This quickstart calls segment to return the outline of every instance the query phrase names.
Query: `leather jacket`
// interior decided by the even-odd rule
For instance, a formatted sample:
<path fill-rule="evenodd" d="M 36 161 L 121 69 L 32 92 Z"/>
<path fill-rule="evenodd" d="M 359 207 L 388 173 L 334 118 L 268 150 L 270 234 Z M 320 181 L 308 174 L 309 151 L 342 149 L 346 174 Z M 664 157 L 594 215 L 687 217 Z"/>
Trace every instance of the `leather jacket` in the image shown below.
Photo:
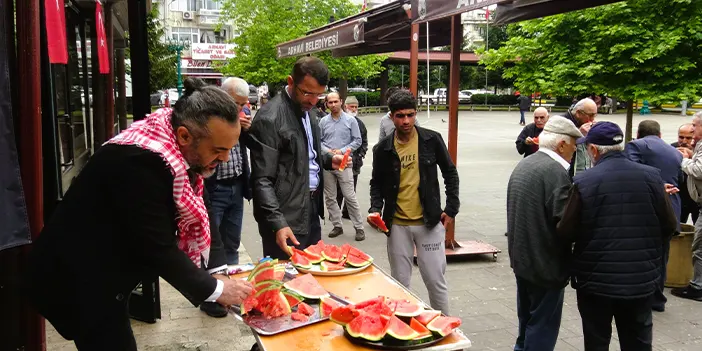
<path fill-rule="evenodd" d="M 309 219 L 309 203 L 311 197 L 309 177 L 308 140 L 303 124 L 304 112 L 284 91 L 278 94 L 258 111 L 249 130 L 249 139 L 247 145 L 251 152 L 251 182 L 253 193 L 254 216 L 259 225 L 260 235 L 274 235 L 278 230 L 289 226 L 295 235 L 308 235 L 310 226 Z M 318 186 L 314 196 L 320 196 L 317 209 L 319 216 L 323 218 L 324 209 L 321 194 L 324 188 L 322 169 L 331 169 L 332 157 L 321 152 L 320 135 L 316 113 L 313 109 L 308 114 L 317 157 L 316 161 L 320 168 Z"/>

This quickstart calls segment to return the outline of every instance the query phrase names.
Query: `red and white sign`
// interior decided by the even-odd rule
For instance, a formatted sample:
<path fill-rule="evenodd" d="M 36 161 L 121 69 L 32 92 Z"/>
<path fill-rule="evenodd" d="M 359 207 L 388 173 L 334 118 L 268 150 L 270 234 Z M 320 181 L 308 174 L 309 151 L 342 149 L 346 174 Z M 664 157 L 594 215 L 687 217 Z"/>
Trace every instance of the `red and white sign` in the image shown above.
<path fill-rule="evenodd" d="M 103 15 L 102 6 L 99 0 L 96 0 L 96 13 L 95 11 L 98 47 L 97 51 L 98 55 L 99 71 L 102 74 L 106 74 L 110 72 L 110 66 L 109 53 L 107 45 L 107 40 L 105 32 L 104 18 Z"/>
<path fill-rule="evenodd" d="M 49 63 L 57 64 L 67 64 L 68 58 L 66 32 L 66 28 L 64 4 L 64 0 L 45 0 L 44 4 L 45 8 L 45 16 L 47 35 Z"/>
<path fill-rule="evenodd" d="M 212 66 L 212 62 L 209 60 L 199 60 L 187 59 L 187 58 L 181 60 L 181 66 L 185 68 L 196 68 L 209 69 L 213 69 Z"/>
<path fill-rule="evenodd" d="M 223 44 L 201 43 L 193 43 L 191 50 L 191 55 L 193 60 L 225 60 L 230 59 L 235 57 L 234 46 L 233 44 Z"/>

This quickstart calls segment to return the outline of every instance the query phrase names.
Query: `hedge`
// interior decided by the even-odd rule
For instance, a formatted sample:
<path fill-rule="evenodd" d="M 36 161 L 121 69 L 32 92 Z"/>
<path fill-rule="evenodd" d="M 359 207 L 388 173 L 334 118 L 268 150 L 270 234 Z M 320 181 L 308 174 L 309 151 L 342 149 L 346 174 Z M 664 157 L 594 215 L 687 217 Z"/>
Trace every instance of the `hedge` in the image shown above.
<path fill-rule="evenodd" d="M 376 91 L 377 92 L 371 92 L 363 93 L 365 92 L 353 93 L 348 93 L 347 96 L 355 96 L 359 102 L 359 107 L 372 106 L 381 106 L 380 96 L 380 92 Z M 367 103 L 365 102 L 367 98 Z"/>
<path fill-rule="evenodd" d="M 486 104 L 486 96 L 487 98 L 487 105 L 514 105 L 518 104 L 517 100 L 517 96 L 505 94 L 506 95 L 484 94 L 475 94 L 471 96 L 471 103 L 475 105 Z"/>

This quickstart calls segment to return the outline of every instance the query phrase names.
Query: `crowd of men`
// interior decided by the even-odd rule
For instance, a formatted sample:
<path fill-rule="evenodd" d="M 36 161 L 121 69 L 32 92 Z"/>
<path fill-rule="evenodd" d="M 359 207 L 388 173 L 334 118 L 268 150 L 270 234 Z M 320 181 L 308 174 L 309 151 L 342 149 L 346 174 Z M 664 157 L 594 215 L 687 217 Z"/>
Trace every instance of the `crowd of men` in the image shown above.
<path fill-rule="evenodd" d="M 702 112 L 694 116 L 693 123 L 680 126 L 676 143 L 668 144 L 662 140 L 659 122 L 643 120 L 638 127 L 636 140 L 626 143 L 620 126 L 610 122 L 596 122 L 597 104 L 587 97 L 575 103 L 572 109 L 562 116 L 549 117 L 546 110 L 540 108 L 534 111 L 534 123 L 526 125 L 516 141 L 517 151 L 525 157 L 511 174 L 507 192 L 508 242 L 511 266 L 517 279 L 519 333 L 514 350 L 554 350 L 559 333 L 565 286 L 570 283 L 577 292 L 578 308 L 581 316 L 586 350 L 609 350 L 612 318 L 616 322 L 621 350 L 652 350 L 652 311 L 664 312 L 667 300 L 664 289 L 671 237 L 680 233 L 680 223 L 686 223 L 690 214 L 695 225 L 693 245 L 694 276 L 687 287 L 671 290 L 672 295 L 702 302 L 702 222 L 696 222 L 700 211 L 698 197 L 702 176 Z"/>
<path fill-rule="evenodd" d="M 37 309 L 65 339 L 74 340 L 79 350 L 137 350 L 130 324 L 127 304 L 132 291 L 147 274 L 163 277 L 192 303 L 212 317 L 227 316 L 226 306 L 239 304 L 254 291 L 248 281 L 229 279 L 228 266 L 237 264 L 242 231 L 244 199 L 251 200 L 265 256 L 288 260 L 288 245 L 303 249 L 322 239 L 320 220 L 324 215 L 325 203 L 333 228 L 328 237 L 342 236 L 342 206 L 355 227 L 355 241 L 364 240 L 363 220 L 354 189 L 368 147 L 366 127 L 356 116 L 358 101 L 351 97 L 343 102 L 336 92 L 326 95 L 326 116 L 316 107 L 329 82 L 329 69 L 319 58 L 306 57 L 296 61 L 286 87 L 252 116 L 248 102 L 248 84 L 241 78 L 229 78 L 220 87 L 208 86 L 198 79 L 186 79 L 184 93 L 173 108 L 160 109 L 138 121 L 97 150 L 45 226 L 33 249 L 25 276 L 25 289 Z M 445 279 L 446 259 L 444 249 L 445 230 L 459 211 L 458 174 L 439 133 L 416 126 L 417 100 L 409 91 L 400 89 L 388 96 L 389 113 L 384 118 L 392 123 L 374 149 L 369 215 L 381 214 L 389 230 L 387 246 L 392 276 L 409 288 L 415 245 L 422 277 L 430 293 L 430 306 L 448 314 L 448 287 Z M 446 186 L 446 205 L 442 207 L 437 168 L 441 169 Z M 340 169 L 345 153 L 352 154 L 348 168 Z"/>

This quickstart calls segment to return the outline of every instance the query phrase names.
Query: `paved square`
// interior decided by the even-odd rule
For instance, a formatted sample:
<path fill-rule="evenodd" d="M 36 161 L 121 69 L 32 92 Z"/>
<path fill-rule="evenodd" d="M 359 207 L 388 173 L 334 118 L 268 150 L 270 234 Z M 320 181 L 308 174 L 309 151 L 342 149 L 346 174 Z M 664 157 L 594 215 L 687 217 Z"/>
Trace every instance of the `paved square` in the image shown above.
<path fill-rule="evenodd" d="M 519 112 L 461 112 L 459 118 L 458 162 L 461 208 L 456 220 L 456 237 L 460 240 L 481 240 L 495 245 L 503 251 L 495 263 L 489 255 L 460 262 L 450 262 L 446 273 L 449 284 L 451 313 L 463 319 L 462 327 L 473 343 L 473 350 L 511 350 L 517 335 L 516 288 L 514 276 L 509 266 L 505 233 L 506 225 L 505 203 L 507 183 L 512 170 L 522 157 L 516 153 L 514 142 L 522 127 L 518 125 Z M 231 318 L 219 319 L 210 318 L 192 306 L 164 281 L 162 285 L 162 301 L 163 319 L 154 325 L 134 321 L 133 325 L 140 350 L 248 350 L 254 341 L 249 329 Z M 678 299 L 667 293 L 669 298 L 666 313 L 654 313 L 654 350 L 699 351 L 702 346 L 702 303 Z M 560 337 L 556 350 L 583 350 L 582 330 L 574 290 L 567 287 Z M 352 240 L 354 232 L 350 221 L 344 220 L 345 235 L 331 240 L 325 236 L 332 229 L 329 221 L 323 225 L 323 239 L 336 244 L 350 242 L 373 256 L 379 266 L 389 270 L 385 236 L 366 227 L 367 239 L 359 244 Z M 249 203 L 245 208 L 243 243 L 250 257 L 259 258 L 262 252 L 260 239 Z M 669 142 L 677 141 L 677 126 L 692 120 L 688 117 L 667 115 L 637 116 L 634 121 L 634 134 L 638 122 L 644 119 L 655 119 L 660 122 L 664 139 Z M 358 183 L 358 199 L 364 214 L 369 206 L 369 183 L 372 159 L 370 150 Z M 441 132 L 448 144 L 447 112 L 433 112 L 428 120 L 426 113 L 420 114 L 422 125 Z M 72 343 L 65 341 L 48 326 L 49 350 L 75 350 Z M 379 114 L 362 116 L 368 130 L 370 147 L 377 143 Z M 412 289 L 428 301 L 427 294 L 417 269 L 414 269 Z M 598 120 L 614 121 L 624 128 L 624 115 L 598 115 Z M 615 331 L 610 350 L 619 350 Z"/>

